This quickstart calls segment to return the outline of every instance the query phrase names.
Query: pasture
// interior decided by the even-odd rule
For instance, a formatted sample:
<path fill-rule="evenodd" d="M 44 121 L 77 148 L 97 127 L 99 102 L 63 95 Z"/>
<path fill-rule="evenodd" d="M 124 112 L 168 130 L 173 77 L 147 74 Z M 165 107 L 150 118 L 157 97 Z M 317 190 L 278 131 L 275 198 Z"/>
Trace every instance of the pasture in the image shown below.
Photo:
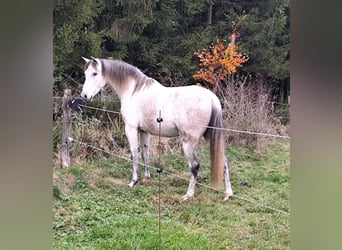
<path fill-rule="evenodd" d="M 161 192 L 161 245 L 159 240 L 158 221 L 158 173 L 151 168 L 151 179 L 145 182 L 141 179 L 133 189 L 127 185 L 131 177 L 131 162 L 112 156 L 74 165 L 66 169 L 54 168 L 53 249 L 250 249 L 290 249 L 290 220 L 289 216 L 235 197 L 226 202 L 222 201 L 225 194 L 197 185 L 194 198 L 182 202 L 181 197 L 187 189 L 189 173 L 185 158 L 180 154 L 171 154 L 163 153 L 161 160 L 163 168 L 177 175 L 160 174 Z M 250 149 L 234 146 L 226 147 L 226 152 L 230 162 L 230 175 L 234 194 L 290 213 L 290 143 L 286 140 L 274 140 L 263 151 L 258 153 Z M 198 154 L 201 164 L 198 177 L 198 182 L 209 185 L 210 181 L 209 147 L 199 147 Z M 153 156 L 150 163 L 153 167 L 159 160 Z M 141 166 L 138 172 L 142 178 L 143 170 Z"/>

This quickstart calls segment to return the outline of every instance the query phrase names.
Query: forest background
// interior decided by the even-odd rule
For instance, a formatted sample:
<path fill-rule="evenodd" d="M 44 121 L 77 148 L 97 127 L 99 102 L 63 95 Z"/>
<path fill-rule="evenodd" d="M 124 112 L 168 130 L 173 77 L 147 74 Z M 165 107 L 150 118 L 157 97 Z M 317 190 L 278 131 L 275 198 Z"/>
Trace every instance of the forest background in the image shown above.
<path fill-rule="evenodd" d="M 290 0 L 253 0 L 249 1 L 223 0 L 120 0 L 113 1 L 101 0 L 85 0 L 83 1 L 53 1 L 53 50 L 54 72 L 54 96 L 63 96 L 63 89 L 70 88 L 74 94 L 79 93 L 84 78 L 83 73 L 81 56 L 88 57 L 92 56 L 97 57 L 120 59 L 137 66 L 147 75 L 156 79 L 166 86 L 177 86 L 195 84 L 199 80 L 192 77 L 199 69 L 199 58 L 193 53 L 207 48 L 218 38 L 228 41 L 230 35 L 234 32 L 238 32 L 239 36 L 236 41 L 240 51 L 248 55 L 249 59 L 234 75 L 248 77 L 250 84 L 266 84 L 272 92 L 271 101 L 282 103 L 289 103 L 290 79 L 289 67 L 290 63 Z"/>

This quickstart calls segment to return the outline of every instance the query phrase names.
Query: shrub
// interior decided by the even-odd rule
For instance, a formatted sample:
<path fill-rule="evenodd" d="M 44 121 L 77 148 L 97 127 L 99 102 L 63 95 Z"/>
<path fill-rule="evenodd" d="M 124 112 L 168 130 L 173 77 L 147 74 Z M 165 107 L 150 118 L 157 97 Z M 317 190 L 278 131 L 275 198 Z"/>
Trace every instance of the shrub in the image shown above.
<path fill-rule="evenodd" d="M 229 77 L 229 79 L 224 80 L 223 84 L 219 90 L 219 94 L 223 108 L 223 115 L 225 128 L 230 129 L 267 134 L 277 134 L 273 117 L 271 97 L 271 89 L 261 80 L 252 81 L 252 78 L 242 77 Z M 226 131 L 226 139 L 228 143 L 237 144 L 242 146 L 253 147 L 260 151 L 272 138 L 272 137 L 258 135 L 254 134 L 232 132 Z"/>
<path fill-rule="evenodd" d="M 96 159 L 100 157 L 107 157 L 110 155 L 105 152 L 115 152 L 119 154 L 124 154 L 123 150 L 127 151 L 129 147 L 126 138 L 124 131 L 124 125 L 119 114 L 111 114 L 100 110 L 84 108 L 82 113 L 73 112 L 72 115 L 70 130 L 70 137 L 91 145 L 102 150 L 101 152 L 87 147 L 78 143 L 70 143 L 69 149 L 70 151 L 70 157 L 77 162 L 81 162 L 87 159 Z M 55 107 L 53 130 L 53 137 L 54 161 L 54 165 L 60 165 L 59 152 L 58 154 L 62 130 L 62 110 L 57 107 L 61 107 L 61 99 L 55 99 Z M 120 104 L 113 94 L 103 91 L 98 99 L 96 99 L 90 103 L 87 103 L 87 106 L 119 112 Z"/>

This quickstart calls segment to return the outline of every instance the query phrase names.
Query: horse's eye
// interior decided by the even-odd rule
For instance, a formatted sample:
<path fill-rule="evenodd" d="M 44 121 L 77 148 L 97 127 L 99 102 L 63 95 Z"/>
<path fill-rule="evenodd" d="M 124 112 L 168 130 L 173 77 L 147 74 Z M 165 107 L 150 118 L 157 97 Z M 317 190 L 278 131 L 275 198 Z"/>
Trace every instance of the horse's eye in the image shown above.
<path fill-rule="evenodd" d="M 95 72 L 94 71 L 93 76 L 96 76 L 97 74 L 97 72 Z"/>

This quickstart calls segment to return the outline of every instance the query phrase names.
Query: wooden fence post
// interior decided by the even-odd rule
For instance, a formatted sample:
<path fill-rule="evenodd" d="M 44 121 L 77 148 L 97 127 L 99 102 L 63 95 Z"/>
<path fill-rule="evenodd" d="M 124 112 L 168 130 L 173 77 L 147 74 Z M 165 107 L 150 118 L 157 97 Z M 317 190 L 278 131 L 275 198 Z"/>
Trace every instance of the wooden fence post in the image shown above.
<path fill-rule="evenodd" d="M 62 105 L 63 113 L 62 134 L 60 151 L 61 161 L 62 168 L 66 168 L 70 166 L 69 144 L 69 138 L 71 119 L 71 110 L 68 104 L 69 101 L 71 97 L 71 90 L 67 88 L 64 92 L 63 101 Z"/>

